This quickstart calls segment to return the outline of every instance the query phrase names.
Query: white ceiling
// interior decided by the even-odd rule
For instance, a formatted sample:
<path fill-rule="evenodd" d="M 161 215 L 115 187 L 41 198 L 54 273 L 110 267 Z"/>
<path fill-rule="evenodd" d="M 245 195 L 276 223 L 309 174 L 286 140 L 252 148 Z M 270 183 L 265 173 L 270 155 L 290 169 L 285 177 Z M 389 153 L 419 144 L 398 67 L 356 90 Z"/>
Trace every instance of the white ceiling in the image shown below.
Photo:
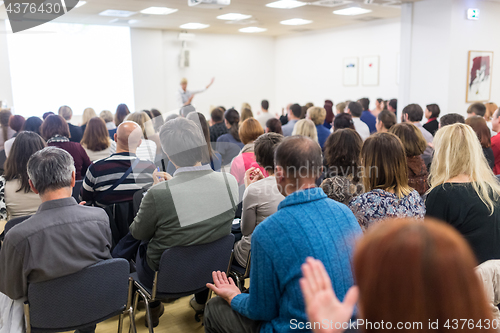
<path fill-rule="evenodd" d="M 59 22 L 89 24 L 120 25 L 127 25 L 133 27 L 181 31 L 180 25 L 191 22 L 209 24 L 211 27 L 201 30 L 191 30 L 195 32 L 241 34 L 238 30 L 243 27 L 255 26 L 268 29 L 260 35 L 279 36 L 301 31 L 310 31 L 337 27 L 367 21 L 390 18 L 396 18 L 400 16 L 399 1 L 391 0 L 354 0 L 349 4 L 332 7 L 309 5 L 293 9 L 281 9 L 269 8 L 264 5 L 275 0 L 232 0 L 230 5 L 221 9 L 210 9 L 198 7 L 189 7 L 186 0 L 87 0 L 87 4 L 73 10 L 56 20 Z M 353 6 L 358 6 L 372 10 L 371 13 L 351 17 L 334 15 L 332 11 Z M 110 23 L 115 18 L 99 16 L 98 13 L 108 9 L 125 10 L 132 11 L 137 13 L 125 19 L 120 17 L 118 22 Z M 239 13 L 251 15 L 253 17 L 245 22 L 228 23 L 215 17 L 226 13 Z M 174 8 L 179 10 L 171 15 L 145 15 L 138 12 L 152 6 Z M 293 18 L 311 19 L 313 23 L 301 26 L 281 26 L 280 21 Z M 420 0 L 402 0 L 402 2 L 412 2 Z M 6 17 L 5 8 L 0 16 Z M 137 20 L 137 22 L 130 24 L 128 20 Z M 317 0 L 301 0 L 307 2 L 313 2 Z M 364 4 L 371 1 L 373 4 Z"/>

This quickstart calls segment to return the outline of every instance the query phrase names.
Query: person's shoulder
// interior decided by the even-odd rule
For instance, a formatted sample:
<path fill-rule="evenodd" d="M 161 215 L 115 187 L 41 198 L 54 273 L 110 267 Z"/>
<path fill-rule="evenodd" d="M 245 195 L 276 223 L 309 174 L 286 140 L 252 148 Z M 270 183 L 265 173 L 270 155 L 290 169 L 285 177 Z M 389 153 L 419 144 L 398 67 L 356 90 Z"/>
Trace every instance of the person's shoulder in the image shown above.
<path fill-rule="evenodd" d="M 230 134 L 228 133 L 220 135 L 217 139 L 217 142 L 229 142 L 229 136 Z"/>

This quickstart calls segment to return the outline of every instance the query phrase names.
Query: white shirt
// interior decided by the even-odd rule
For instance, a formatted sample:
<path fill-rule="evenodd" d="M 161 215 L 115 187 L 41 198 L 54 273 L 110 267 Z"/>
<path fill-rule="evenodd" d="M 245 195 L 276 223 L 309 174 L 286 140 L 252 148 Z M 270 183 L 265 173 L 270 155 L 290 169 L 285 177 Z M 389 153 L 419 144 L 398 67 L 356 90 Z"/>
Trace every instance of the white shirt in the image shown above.
<path fill-rule="evenodd" d="M 151 140 L 146 139 L 142 139 L 141 145 L 137 148 L 136 152 L 136 156 L 141 160 L 146 160 L 150 161 L 154 163 L 155 160 L 157 147 L 155 142 Z M 110 150 L 111 155 L 116 153 L 116 145 L 112 146 L 111 147 L 111 152 Z"/>
<path fill-rule="evenodd" d="M 177 93 L 177 103 L 179 107 L 181 107 L 190 99 L 193 94 L 197 94 L 205 91 L 207 89 L 206 88 L 199 90 L 191 91 L 187 90 L 185 91 L 181 88 L 183 87 L 179 87 Z"/>
<path fill-rule="evenodd" d="M 264 130 L 266 129 L 266 124 L 269 119 L 275 118 L 269 111 L 267 112 L 260 111 L 260 115 L 258 115 L 256 119 L 260 122 L 261 125 Z"/>
<path fill-rule="evenodd" d="M 370 130 L 367 124 L 363 122 L 360 118 L 357 118 L 353 117 L 352 120 L 354 124 L 355 129 L 358 133 L 364 142 L 370 135 Z"/>

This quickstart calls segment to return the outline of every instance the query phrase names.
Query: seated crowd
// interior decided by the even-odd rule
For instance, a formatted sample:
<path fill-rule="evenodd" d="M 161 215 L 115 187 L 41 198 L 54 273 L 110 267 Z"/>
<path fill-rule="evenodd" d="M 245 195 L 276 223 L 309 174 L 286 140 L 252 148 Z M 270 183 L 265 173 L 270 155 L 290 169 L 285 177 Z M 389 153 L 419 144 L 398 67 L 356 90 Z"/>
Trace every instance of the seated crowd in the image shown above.
<path fill-rule="evenodd" d="M 272 114 L 266 99 L 255 114 L 246 103 L 239 112 L 233 108 L 214 107 L 208 119 L 188 103 L 178 113 L 164 117 L 157 109 L 132 112 L 122 103 L 115 112 L 84 109 L 81 127 L 70 123 L 74 113 L 69 106 L 62 106 L 57 114 L 47 112 L 42 119 L 11 114 L 10 110 L 0 110 L 0 219 L 7 222 L 0 238 L 0 313 L 2 297 L 14 300 L 26 298 L 29 284 L 69 275 L 100 261 L 118 257 L 127 259 L 141 284 L 152 289 L 163 252 L 174 247 L 187 247 L 214 242 L 232 233 L 235 239 L 231 266 L 250 270 L 249 289 L 242 291 L 225 272 L 213 271 L 213 280 L 191 297 L 190 305 L 196 313 L 204 313 L 205 332 L 287 332 L 295 329 L 318 332 L 344 332 L 346 323 L 357 320 L 356 330 L 375 331 L 361 322 L 422 322 L 424 331 L 431 322 L 439 321 L 437 329 L 444 332 L 446 321 L 459 318 L 492 322 L 494 313 L 484 291 L 500 274 L 500 220 L 500 133 L 500 112 L 494 103 L 474 103 L 467 110 L 467 119 L 455 112 L 441 116 L 439 106 L 411 104 L 402 108 L 398 124 L 397 100 L 377 99 L 372 111 L 369 98 L 335 104 L 328 99 L 323 106 L 288 104 L 285 115 Z M 148 303 L 153 328 L 158 325 L 165 308 L 161 300 Z M 95 332 L 95 324 L 77 331 Z M 208 299 L 212 290 L 218 297 Z M 334 326 L 324 327 L 325 320 Z"/>

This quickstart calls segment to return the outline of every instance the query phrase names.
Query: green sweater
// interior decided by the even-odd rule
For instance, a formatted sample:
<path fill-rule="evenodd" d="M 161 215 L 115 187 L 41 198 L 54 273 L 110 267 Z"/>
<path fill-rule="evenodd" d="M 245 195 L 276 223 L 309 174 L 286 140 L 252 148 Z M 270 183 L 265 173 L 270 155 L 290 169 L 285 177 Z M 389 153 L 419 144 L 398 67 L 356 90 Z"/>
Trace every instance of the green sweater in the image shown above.
<path fill-rule="evenodd" d="M 147 193 L 143 199 L 138 213 L 130 227 L 130 231 L 133 237 L 139 240 L 149 241 L 147 253 L 147 261 L 152 270 L 158 269 L 161 256 L 166 249 L 176 246 L 187 246 L 212 242 L 230 233 L 238 198 L 238 187 L 236 179 L 231 175 L 213 171 L 204 167 L 179 168 L 171 180 L 160 183 L 152 187 Z"/>

